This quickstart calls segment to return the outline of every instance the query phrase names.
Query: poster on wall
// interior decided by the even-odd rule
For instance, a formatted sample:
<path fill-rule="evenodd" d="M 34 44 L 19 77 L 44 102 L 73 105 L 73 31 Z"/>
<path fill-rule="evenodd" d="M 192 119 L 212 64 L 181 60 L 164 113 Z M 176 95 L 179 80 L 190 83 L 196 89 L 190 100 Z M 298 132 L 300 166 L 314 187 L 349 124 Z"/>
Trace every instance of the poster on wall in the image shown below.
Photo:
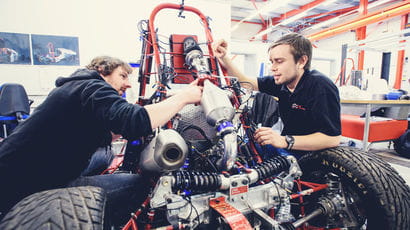
<path fill-rule="evenodd" d="M 41 35 L 31 35 L 32 47 L 33 65 L 79 65 L 79 52 L 78 37 L 59 36 Z"/>
<path fill-rule="evenodd" d="M 31 64 L 29 34 L 14 33 L 0 32 L 0 64 Z"/>

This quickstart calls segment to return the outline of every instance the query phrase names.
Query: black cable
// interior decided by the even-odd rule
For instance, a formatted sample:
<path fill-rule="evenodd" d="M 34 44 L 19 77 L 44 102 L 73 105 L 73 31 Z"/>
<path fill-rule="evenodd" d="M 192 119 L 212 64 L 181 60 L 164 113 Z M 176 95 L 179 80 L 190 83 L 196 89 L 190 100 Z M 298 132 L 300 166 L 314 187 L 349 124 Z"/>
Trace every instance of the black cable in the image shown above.
<path fill-rule="evenodd" d="M 193 202 L 189 199 L 191 205 L 195 211 L 196 215 L 196 218 L 198 222 L 198 226 L 200 223 L 199 212 L 198 211 L 192 203 Z"/>
<path fill-rule="evenodd" d="M 207 161 L 210 166 L 211 166 L 214 171 L 214 172 L 218 172 L 217 168 L 216 167 L 210 160 L 208 157 L 202 155 L 201 152 L 200 152 L 195 148 L 193 148 L 194 152 L 199 156 Z"/>
<path fill-rule="evenodd" d="M 212 141 L 207 137 L 205 133 L 200 127 L 193 125 L 188 125 L 188 126 L 183 129 L 182 129 L 181 133 L 184 133 L 186 130 L 191 129 L 197 130 L 205 139 L 207 141 L 211 144 L 212 144 Z"/>
<path fill-rule="evenodd" d="M 238 90 L 240 92 L 245 95 L 246 94 L 241 88 L 232 86 L 223 86 L 225 87 L 221 87 L 221 89 L 225 89 L 230 88 L 231 89 Z"/>
<path fill-rule="evenodd" d="M 243 81 L 239 82 L 240 84 L 241 85 L 245 83 L 248 83 L 251 87 L 251 91 L 254 91 L 255 87 L 251 82 L 246 81 Z"/>
<path fill-rule="evenodd" d="M 184 18 L 186 17 L 182 15 L 182 14 L 184 10 L 184 0 L 182 0 L 181 5 L 180 3 L 180 7 L 179 11 L 180 9 L 178 16 L 179 17 Z"/>
<path fill-rule="evenodd" d="M 137 28 L 140 33 L 142 34 L 146 34 L 148 31 L 148 30 L 143 28 L 144 25 L 146 29 L 147 28 L 148 22 L 148 20 L 140 20 L 137 24 Z"/>
<path fill-rule="evenodd" d="M 180 218 L 183 220 L 188 221 L 192 214 L 192 211 L 194 207 L 192 204 L 191 200 L 189 199 L 187 198 L 189 197 L 183 197 L 183 199 L 187 201 L 190 205 L 191 207 L 188 217 L 184 219 L 185 218 Z"/>

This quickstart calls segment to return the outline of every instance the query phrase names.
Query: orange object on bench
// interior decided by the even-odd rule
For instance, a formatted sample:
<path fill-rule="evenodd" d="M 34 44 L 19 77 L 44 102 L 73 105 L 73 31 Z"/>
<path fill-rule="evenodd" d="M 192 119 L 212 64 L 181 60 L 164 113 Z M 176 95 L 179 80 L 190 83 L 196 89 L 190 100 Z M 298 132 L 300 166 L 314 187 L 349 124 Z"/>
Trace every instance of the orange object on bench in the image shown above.
<path fill-rule="evenodd" d="M 369 131 L 368 142 L 386 141 L 396 139 L 402 135 L 407 129 L 408 125 L 408 120 L 387 120 L 385 121 L 370 121 L 369 126 Z M 355 139 L 363 140 L 364 129 L 365 119 L 359 116 L 355 115 L 351 115 L 341 114 L 342 133 L 342 137 L 343 136 Z"/>

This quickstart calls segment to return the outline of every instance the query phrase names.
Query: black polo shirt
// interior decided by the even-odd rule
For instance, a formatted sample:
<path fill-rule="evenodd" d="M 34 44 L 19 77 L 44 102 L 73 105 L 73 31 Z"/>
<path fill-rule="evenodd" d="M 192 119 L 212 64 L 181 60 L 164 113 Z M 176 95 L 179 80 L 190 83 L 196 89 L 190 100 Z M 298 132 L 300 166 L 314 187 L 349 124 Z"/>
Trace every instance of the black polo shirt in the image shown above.
<path fill-rule="evenodd" d="M 338 89 L 330 79 L 316 70 L 305 71 L 297 86 L 292 94 L 285 85 L 276 85 L 273 77 L 266 77 L 258 78 L 258 87 L 260 91 L 278 97 L 279 99 L 279 109 L 281 118 L 284 124 L 282 135 L 307 135 L 317 132 L 321 132 L 330 136 L 337 136 L 341 134 L 340 107 L 340 101 Z"/>

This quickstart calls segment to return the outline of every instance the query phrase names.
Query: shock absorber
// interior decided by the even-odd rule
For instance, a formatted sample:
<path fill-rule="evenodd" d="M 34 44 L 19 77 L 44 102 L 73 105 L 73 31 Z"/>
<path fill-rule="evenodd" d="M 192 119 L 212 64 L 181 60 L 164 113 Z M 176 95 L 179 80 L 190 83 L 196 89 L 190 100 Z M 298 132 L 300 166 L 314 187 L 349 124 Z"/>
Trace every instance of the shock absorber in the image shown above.
<path fill-rule="evenodd" d="M 181 171 L 172 171 L 173 181 L 172 188 L 174 189 L 200 191 L 215 191 L 219 189 L 228 189 L 229 185 L 229 177 L 226 177 L 222 174 L 203 172 Z M 249 180 L 252 182 L 265 179 L 271 177 L 289 169 L 290 165 L 289 161 L 285 157 L 281 156 L 277 156 L 252 168 L 251 174 L 242 174 L 240 176 L 247 177 L 252 174 L 255 175 L 254 179 Z"/>
<path fill-rule="evenodd" d="M 268 160 L 262 163 L 252 167 L 258 174 L 259 181 L 273 176 L 281 172 L 289 169 L 290 165 L 289 161 L 283 156 L 275 156 L 275 157 Z"/>
<path fill-rule="evenodd" d="M 183 190 L 188 189 L 186 190 L 203 191 L 215 191 L 220 188 L 222 183 L 220 175 L 215 173 L 203 172 L 178 171 L 174 171 L 172 174 L 174 178 L 174 182 L 172 188 L 176 189 L 175 188 Z"/>

